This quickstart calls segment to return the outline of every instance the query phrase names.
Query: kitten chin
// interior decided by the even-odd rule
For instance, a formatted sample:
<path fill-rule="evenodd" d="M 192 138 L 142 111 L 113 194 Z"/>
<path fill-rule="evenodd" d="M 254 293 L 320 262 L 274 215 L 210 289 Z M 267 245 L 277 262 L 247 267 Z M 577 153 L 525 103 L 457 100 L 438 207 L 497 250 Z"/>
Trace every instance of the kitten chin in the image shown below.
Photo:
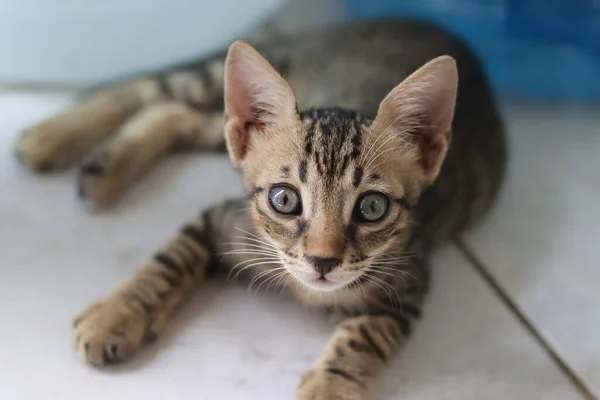
<path fill-rule="evenodd" d="M 325 275 L 318 274 L 310 265 L 306 265 L 301 268 L 297 266 L 288 266 L 287 270 L 299 284 L 305 287 L 309 290 L 326 293 L 332 293 L 347 289 L 355 283 L 365 280 L 363 271 L 367 267 L 359 268 L 354 267 L 350 272 L 346 267 L 342 266 Z"/>

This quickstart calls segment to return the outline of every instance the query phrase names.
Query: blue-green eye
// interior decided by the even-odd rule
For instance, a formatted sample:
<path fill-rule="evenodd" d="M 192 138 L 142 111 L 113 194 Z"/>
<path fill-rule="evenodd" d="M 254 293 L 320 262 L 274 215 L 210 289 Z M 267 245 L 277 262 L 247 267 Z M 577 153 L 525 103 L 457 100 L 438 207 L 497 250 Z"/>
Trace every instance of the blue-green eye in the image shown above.
<path fill-rule="evenodd" d="M 363 194 L 357 201 L 353 213 L 355 220 L 366 222 L 375 222 L 381 220 L 386 215 L 389 208 L 389 200 L 387 196 L 383 194 L 375 192 Z"/>
<path fill-rule="evenodd" d="M 279 186 L 275 186 L 270 189 L 268 198 L 271 206 L 277 213 L 288 215 L 300 215 L 302 211 L 302 206 L 300 197 L 297 191 L 289 186 L 281 185 Z"/>

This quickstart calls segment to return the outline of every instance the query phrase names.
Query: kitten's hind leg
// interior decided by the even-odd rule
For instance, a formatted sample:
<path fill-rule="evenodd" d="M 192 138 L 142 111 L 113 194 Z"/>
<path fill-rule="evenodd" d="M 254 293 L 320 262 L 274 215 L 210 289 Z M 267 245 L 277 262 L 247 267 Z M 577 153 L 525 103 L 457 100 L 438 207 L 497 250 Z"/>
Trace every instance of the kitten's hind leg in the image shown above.
<path fill-rule="evenodd" d="M 111 138 L 88 154 L 82 163 L 78 179 L 79 196 L 94 209 L 104 208 L 114 202 L 128 185 L 146 171 L 157 159 L 176 147 L 191 149 L 212 150 L 224 146 L 223 123 L 222 111 L 200 112 L 183 103 L 172 101 L 158 103 L 145 107 L 125 122 Z"/>
<path fill-rule="evenodd" d="M 23 164 L 35 171 L 43 172 L 66 168 L 80 161 L 91 148 L 115 130 L 128 118 L 146 104 L 159 100 L 165 96 L 158 81 L 152 78 L 144 78 L 99 91 L 72 108 L 24 131 L 16 142 L 15 149 L 16 154 Z"/>

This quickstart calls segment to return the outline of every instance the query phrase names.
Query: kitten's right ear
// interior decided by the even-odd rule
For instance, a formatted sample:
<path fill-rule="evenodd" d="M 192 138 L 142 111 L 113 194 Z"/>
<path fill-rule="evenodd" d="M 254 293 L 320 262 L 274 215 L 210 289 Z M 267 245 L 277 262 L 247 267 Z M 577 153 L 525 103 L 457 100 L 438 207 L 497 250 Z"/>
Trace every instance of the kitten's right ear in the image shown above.
<path fill-rule="evenodd" d="M 295 98 L 288 84 L 262 56 L 250 45 L 241 41 L 236 41 L 229 48 L 225 66 L 224 98 L 225 102 L 225 132 L 228 149 L 234 166 L 238 167 L 251 147 L 252 135 L 259 134 L 266 128 L 291 125 L 298 118 Z"/>

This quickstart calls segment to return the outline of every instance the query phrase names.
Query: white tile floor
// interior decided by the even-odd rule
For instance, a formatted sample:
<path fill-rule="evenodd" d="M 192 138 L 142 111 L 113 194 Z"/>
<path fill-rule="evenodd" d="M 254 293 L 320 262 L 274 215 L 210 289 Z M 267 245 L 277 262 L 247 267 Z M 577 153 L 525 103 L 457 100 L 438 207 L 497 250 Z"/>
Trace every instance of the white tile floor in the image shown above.
<path fill-rule="evenodd" d="M 301 372 L 309 365 L 327 339 L 331 326 L 320 313 L 305 309 L 291 300 L 273 295 L 253 295 L 240 288 L 209 285 L 178 316 L 164 337 L 130 364 L 103 372 L 86 367 L 70 349 L 70 322 L 75 313 L 125 278 L 186 219 L 199 209 L 228 196 L 240 194 L 238 180 L 226 160 L 216 157 L 184 157 L 167 161 L 137 185 L 116 209 L 98 216 L 89 215 L 77 206 L 71 173 L 48 177 L 31 176 L 16 165 L 11 155 L 11 144 L 20 128 L 66 105 L 65 96 L 0 93 L 0 305 L 0 399 L 21 400 L 48 398 L 73 399 L 162 399 L 166 398 L 273 399 L 290 398 Z M 593 392 L 600 394 L 600 257 L 595 250 L 600 216 L 595 200 L 600 196 L 600 184 L 595 175 L 600 169 L 600 113 L 596 110 L 575 110 L 509 105 L 505 107 L 511 136 L 512 164 L 506 188 L 492 217 L 466 237 L 466 243 L 559 354 Z M 586 399 L 456 248 L 450 246 L 437 253 L 434 264 L 434 287 L 425 317 L 412 339 L 384 374 L 376 399 Z M 219 173 L 203 174 L 208 168 Z"/>
<path fill-rule="evenodd" d="M 600 394 L 600 254 L 597 247 L 600 236 L 600 208 L 597 203 L 600 196 L 600 109 L 567 109 L 511 105 L 506 107 L 512 142 L 512 161 L 506 189 L 495 211 L 487 222 L 467 235 L 467 243 L 554 348 L 586 382 L 596 395 Z"/>

